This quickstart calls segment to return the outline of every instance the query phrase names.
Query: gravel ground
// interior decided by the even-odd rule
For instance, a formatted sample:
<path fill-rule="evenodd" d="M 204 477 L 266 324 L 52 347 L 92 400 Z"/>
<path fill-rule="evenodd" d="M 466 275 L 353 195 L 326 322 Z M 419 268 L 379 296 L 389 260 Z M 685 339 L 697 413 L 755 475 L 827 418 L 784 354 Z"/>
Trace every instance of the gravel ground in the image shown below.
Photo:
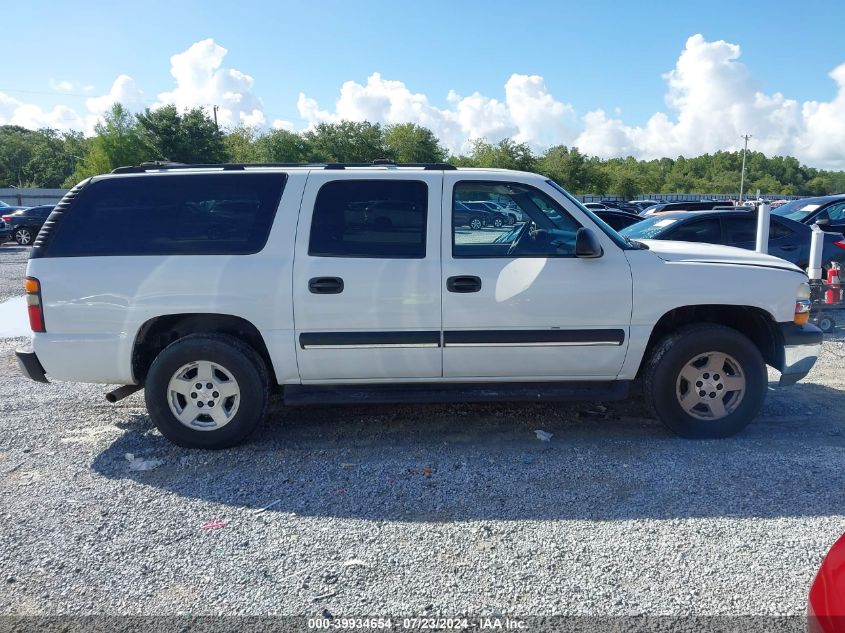
<path fill-rule="evenodd" d="M 514 615 L 668 615 L 805 614 L 807 589 L 826 550 L 845 529 L 845 336 L 830 337 L 812 374 L 798 386 L 770 393 L 762 417 L 740 435 L 729 440 L 695 442 L 674 438 L 646 416 L 640 404 L 400 406 L 293 409 L 274 408 L 268 422 L 246 447 L 220 452 L 187 451 L 170 445 L 152 428 L 139 393 L 113 406 L 104 402 L 105 387 L 67 383 L 38 385 L 19 376 L 11 352 L 26 339 L 0 339 L 0 614 L 282 614 L 383 615 L 495 613 Z M 0 249 L 0 298 L 18 295 L 24 254 L 7 245 Z M 151 470 L 133 470 L 125 454 L 161 463 Z M 554 433 L 550 443 L 537 440 L 535 428 Z"/>

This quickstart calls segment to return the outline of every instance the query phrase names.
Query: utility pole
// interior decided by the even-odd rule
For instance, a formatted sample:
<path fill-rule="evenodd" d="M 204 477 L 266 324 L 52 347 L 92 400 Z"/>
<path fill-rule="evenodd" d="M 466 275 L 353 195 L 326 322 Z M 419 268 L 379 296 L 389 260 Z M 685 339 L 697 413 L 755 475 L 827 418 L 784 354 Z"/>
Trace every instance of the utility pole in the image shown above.
<path fill-rule="evenodd" d="M 213 105 L 213 112 L 215 125 L 218 130 L 219 130 L 218 119 L 217 117 L 218 105 Z"/>
<path fill-rule="evenodd" d="M 743 200 L 744 186 L 744 182 L 746 162 L 746 157 L 748 146 L 748 140 L 753 136 L 749 134 L 746 134 L 741 137 L 744 138 L 744 150 L 743 155 L 741 177 L 741 181 L 739 197 L 739 204 L 742 204 Z"/>

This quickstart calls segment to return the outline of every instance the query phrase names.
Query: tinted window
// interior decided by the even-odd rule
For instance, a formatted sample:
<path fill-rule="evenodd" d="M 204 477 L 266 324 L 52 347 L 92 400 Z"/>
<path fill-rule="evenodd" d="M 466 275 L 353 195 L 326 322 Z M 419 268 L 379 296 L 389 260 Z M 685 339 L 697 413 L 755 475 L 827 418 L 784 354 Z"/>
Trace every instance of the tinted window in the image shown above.
<path fill-rule="evenodd" d="M 454 186 L 452 218 L 453 230 L 453 257 L 458 258 L 492 257 L 573 256 L 575 251 L 575 235 L 580 225 L 554 200 L 534 187 L 515 183 L 488 181 L 472 182 L 463 180 Z M 471 201 L 485 200 L 513 207 L 522 218 L 513 225 L 497 227 L 490 222 L 490 217 L 481 216 L 472 207 Z"/>
<path fill-rule="evenodd" d="M 834 223 L 842 223 L 845 218 L 845 203 L 837 203 L 839 204 L 832 205 L 826 208 L 822 213 Z"/>
<path fill-rule="evenodd" d="M 666 239 L 678 241 L 697 242 L 713 243 L 716 244 L 721 243 L 721 230 L 718 218 L 707 219 L 690 221 L 678 226 L 666 236 Z"/>
<path fill-rule="evenodd" d="M 220 174 L 153 175 L 106 179 L 94 182 L 84 189 L 70 209 L 64 213 L 48 248 L 48 256 L 220 254 L 245 254 L 259 251 L 266 242 L 286 178 L 284 174 Z"/>
<path fill-rule="evenodd" d="M 28 215 L 38 218 L 46 218 L 52 211 L 53 207 L 49 206 L 44 207 L 39 207 L 28 210 Z"/>
<path fill-rule="evenodd" d="M 317 196 L 312 219 L 309 247 L 309 255 L 332 257 L 410 258 L 425 258 L 428 188 L 424 182 L 389 180 L 374 181 L 356 180 L 331 181 L 322 186 Z"/>
<path fill-rule="evenodd" d="M 747 218 L 726 218 L 723 220 L 726 232 L 727 244 L 747 243 L 756 242 L 757 226 L 757 220 L 756 216 L 751 216 Z M 770 220 L 769 239 L 773 240 L 791 236 L 793 232 L 776 220 Z"/>

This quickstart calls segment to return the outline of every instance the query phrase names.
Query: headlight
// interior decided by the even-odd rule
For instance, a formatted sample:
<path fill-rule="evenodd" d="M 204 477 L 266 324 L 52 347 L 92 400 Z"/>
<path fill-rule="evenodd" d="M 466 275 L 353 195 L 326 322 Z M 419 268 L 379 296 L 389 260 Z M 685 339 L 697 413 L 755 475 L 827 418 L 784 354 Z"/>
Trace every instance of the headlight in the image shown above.
<path fill-rule="evenodd" d="M 801 300 L 806 300 L 810 299 L 811 293 L 811 289 L 809 284 L 805 282 L 800 285 L 798 289 L 796 299 L 800 301 Z"/>

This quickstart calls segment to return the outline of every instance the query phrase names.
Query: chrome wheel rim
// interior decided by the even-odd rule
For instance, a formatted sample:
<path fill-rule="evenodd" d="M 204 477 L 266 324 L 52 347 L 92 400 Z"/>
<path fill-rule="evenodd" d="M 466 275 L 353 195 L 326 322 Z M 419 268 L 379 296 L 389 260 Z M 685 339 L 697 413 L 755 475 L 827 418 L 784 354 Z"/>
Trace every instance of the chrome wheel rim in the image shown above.
<path fill-rule="evenodd" d="M 190 363 L 182 366 L 174 373 L 168 385 L 167 400 L 171 411 L 179 422 L 191 429 L 205 431 L 217 430 L 230 422 L 236 414 L 241 400 L 240 388 L 232 373 L 220 364 L 204 360 Z"/>
<path fill-rule="evenodd" d="M 498 228 L 502 226 L 503 224 L 502 220 L 498 219 L 497 218 L 494 222 L 494 226 Z"/>
<path fill-rule="evenodd" d="M 746 378 L 741 366 L 735 358 L 722 352 L 713 351 L 697 355 L 684 365 L 676 381 L 676 397 L 682 409 L 689 415 L 697 419 L 711 421 L 719 420 L 733 413 L 742 402 L 746 389 Z"/>
<path fill-rule="evenodd" d="M 482 223 L 481 221 L 476 219 L 472 221 L 470 225 L 472 229 L 478 230 L 482 227 Z"/>
<path fill-rule="evenodd" d="M 28 245 L 31 240 L 30 232 L 26 230 L 19 230 L 17 233 L 18 242 L 22 245 Z"/>

